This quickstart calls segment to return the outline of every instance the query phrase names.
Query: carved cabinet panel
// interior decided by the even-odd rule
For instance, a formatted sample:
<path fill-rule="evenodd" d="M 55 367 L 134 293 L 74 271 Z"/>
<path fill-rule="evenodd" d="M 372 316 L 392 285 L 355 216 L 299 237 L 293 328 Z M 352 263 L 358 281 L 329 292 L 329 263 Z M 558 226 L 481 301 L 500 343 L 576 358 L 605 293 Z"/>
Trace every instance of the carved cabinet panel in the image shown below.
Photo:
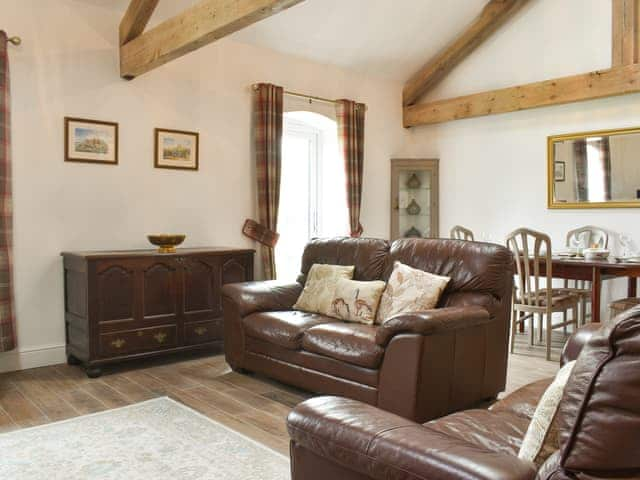
<path fill-rule="evenodd" d="M 253 280 L 253 250 L 212 249 L 183 249 L 174 254 L 159 254 L 152 251 L 64 253 L 67 354 L 69 361 L 83 363 L 89 375 L 98 375 L 102 364 L 123 360 L 197 348 L 206 348 L 222 344 L 222 322 L 221 289 L 227 283 Z"/>
<path fill-rule="evenodd" d="M 195 321 L 210 317 L 221 317 L 220 285 L 217 280 L 220 271 L 218 258 L 214 257 L 212 258 L 186 258 L 183 263 L 182 287 L 184 307 L 185 321 Z"/>
<path fill-rule="evenodd" d="M 134 271 L 121 265 L 106 263 L 96 274 L 98 306 L 98 317 L 100 322 L 113 321 L 133 320 L 134 314 Z"/>
<path fill-rule="evenodd" d="M 166 321 L 175 321 L 178 311 L 177 281 L 178 273 L 177 262 L 171 261 L 154 260 L 146 263 L 142 268 L 141 276 L 142 284 L 142 304 L 143 308 L 142 313 L 144 319 L 151 319 L 163 316 Z"/>

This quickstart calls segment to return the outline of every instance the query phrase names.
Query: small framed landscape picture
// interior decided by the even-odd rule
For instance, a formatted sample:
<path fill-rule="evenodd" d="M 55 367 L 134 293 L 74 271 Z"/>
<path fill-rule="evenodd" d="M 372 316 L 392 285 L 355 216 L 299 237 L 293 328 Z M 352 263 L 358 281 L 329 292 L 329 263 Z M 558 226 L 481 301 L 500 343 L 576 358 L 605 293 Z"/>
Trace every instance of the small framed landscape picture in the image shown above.
<path fill-rule="evenodd" d="M 98 163 L 103 164 L 118 165 L 118 123 L 112 122 L 100 121 L 76 118 L 65 117 L 65 161 L 70 162 Z"/>
<path fill-rule="evenodd" d="M 189 170 L 198 170 L 199 164 L 199 134 L 195 132 L 155 128 L 155 157 L 154 164 L 156 168 L 180 169 Z"/>
<path fill-rule="evenodd" d="M 555 163 L 554 161 L 554 181 L 557 182 L 564 182 L 566 177 L 565 176 L 565 162 L 560 161 L 556 161 Z"/>

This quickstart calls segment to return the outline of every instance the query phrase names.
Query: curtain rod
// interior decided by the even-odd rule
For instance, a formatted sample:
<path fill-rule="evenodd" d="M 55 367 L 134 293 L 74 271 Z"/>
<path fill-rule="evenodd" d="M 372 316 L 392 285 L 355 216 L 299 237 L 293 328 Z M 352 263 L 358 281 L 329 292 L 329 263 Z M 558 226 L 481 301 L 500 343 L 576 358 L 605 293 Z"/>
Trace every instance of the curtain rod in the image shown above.
<path fill-rule="evenodd" d="M 7 41 L 15 46 L 17 46 L 21 45 L 22 41 L 22 39 L 18 36 L 7 37 Z"/>
<path fill-rule="evenodd" d="M 310 102 L 315 101 L 336 105 L 338 102 L 335 100 L 329 99 L 321 97 L 309 95 L 291 91 L 285 90 L 284 89 L 283 93 L 288 96 L 300 98 L 309 100 Z M 258 89 L 258 84 L 253 84 L 252 87 L 254 91 Z M 367 108 L 365 105 L 365 111 Z"/>

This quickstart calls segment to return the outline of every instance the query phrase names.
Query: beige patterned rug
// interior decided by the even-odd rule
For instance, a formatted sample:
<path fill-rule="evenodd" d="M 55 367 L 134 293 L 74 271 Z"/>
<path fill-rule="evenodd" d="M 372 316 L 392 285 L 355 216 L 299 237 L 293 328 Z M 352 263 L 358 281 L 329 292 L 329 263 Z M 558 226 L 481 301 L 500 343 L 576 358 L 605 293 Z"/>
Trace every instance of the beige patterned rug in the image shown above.
<path fill-rule="evenodd" d="M 233 480 L 259 479 L 264 480 L 284 480 L 290 478 L 289 459 L 173 400 L 163 397 L 125 407 L 0 435 L 0 479 L 20 480 L 25 479 L 90 479 L 127 480 L 131 479 L 176 480 L 202 479 Z"/>

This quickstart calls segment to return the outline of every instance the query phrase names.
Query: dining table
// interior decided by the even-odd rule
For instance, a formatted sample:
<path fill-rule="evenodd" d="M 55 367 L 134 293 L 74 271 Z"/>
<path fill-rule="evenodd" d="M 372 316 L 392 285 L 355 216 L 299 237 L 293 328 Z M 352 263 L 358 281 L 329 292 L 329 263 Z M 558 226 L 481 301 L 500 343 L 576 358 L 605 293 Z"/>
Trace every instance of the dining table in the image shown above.
<path fill-rule="evenodd" d="M 623 277 L 628 279 L 627 293 L 628 297 L 635 297 L 637 293 L 637 280 L 640 276 L 640 262 L 630 262 L 620 261 L 612 257 L 604 259 L 588 260 L 582 257 L 554 256 L 552 258 L 552 278 L 575 280 L 582 280 L 591 282 L 591 307 L 592 322 L 601 322 L 601 294 L 603 281 Z M 540 262 L 540 274 L 547 275 L 545 262 Z"/>

